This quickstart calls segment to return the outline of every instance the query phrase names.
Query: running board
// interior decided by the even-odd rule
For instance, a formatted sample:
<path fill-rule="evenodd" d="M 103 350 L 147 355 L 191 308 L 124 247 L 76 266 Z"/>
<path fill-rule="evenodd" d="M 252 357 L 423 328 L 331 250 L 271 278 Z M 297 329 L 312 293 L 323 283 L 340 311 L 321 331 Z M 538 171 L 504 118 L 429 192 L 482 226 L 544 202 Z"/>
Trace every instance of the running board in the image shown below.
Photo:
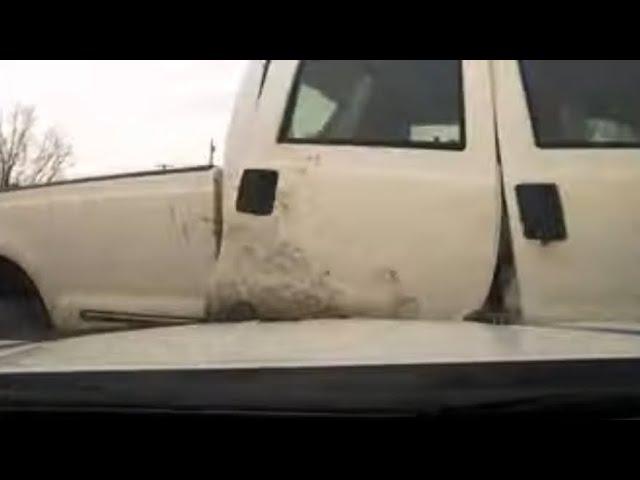
<path fill-rule="evenodd" d="M 159 324 L 166 325 L 175 325 L 189 323 L 204 322 L 206 318 L 200 317 L 177 316 L 154 314 L 144 314 L 129 312 L 98 311 L 94 310 L 84 310 L 80 312 L 80 316 L 83 320 L 88 321 L 113 322 L 118 323 L 126 323 L 142 325 L 155 325 Z"/>

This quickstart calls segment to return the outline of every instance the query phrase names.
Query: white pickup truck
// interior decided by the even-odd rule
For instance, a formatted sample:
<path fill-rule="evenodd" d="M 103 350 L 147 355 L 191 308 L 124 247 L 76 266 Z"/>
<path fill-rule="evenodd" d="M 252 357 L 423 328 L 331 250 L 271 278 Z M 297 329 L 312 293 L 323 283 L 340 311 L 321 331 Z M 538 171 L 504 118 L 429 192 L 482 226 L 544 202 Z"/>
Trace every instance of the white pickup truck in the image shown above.
<path fill-rule="evenodd" d="M 240 89 L 227 140 L 224 169 L 211 166 L 74 180 L 0 192 L 0 326 L 27 335 L 131 325 L 214 321 L 360 317 L 454 321 L 469 319 L 515 322 L 640 321 L 640 61 L 273 60 L 251 62 Z"/>

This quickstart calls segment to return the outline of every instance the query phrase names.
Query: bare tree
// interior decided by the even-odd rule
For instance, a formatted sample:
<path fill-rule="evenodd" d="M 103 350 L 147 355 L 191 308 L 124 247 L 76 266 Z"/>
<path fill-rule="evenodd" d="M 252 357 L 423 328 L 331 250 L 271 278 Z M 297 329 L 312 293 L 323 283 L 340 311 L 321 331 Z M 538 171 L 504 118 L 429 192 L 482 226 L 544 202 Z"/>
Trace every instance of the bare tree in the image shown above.
<path fill-rule="evenodd" d="M 12 187 L 43 183 L 48 183 L 61 178 L 66 167 L 71 165 L 72 147 L 55 129 L 49 128 L 42 136 L 38 136 L 35 130 L 37 119 L 34 107 L 16 104 L 6 116 L 0 110 L 0 189 Z"/>

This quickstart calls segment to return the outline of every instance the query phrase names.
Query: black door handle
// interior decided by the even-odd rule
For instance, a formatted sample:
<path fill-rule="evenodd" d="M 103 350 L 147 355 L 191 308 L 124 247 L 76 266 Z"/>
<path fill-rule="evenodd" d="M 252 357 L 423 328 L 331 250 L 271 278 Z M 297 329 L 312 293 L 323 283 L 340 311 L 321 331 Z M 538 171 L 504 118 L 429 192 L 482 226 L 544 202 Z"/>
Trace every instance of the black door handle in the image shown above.
<path fill-rule="evenodd" d="M 553 241 L 566 240 L 567 234 L 562 205 L 557 185 L 552 183 L 530 183 L 525 184 L 518 184 L 515 188 L 520 217 L 526 239 L 538 239 L 544 244 Z"/>
<path fill-rule="evenodd" d="M 242 174 L 238 194 L 236 198 L 236 211 L 261 216 L 266 216 L 271 215 L 273 211 L 279 175 L 278 171 L 265 169 L 245 169 Z"/>

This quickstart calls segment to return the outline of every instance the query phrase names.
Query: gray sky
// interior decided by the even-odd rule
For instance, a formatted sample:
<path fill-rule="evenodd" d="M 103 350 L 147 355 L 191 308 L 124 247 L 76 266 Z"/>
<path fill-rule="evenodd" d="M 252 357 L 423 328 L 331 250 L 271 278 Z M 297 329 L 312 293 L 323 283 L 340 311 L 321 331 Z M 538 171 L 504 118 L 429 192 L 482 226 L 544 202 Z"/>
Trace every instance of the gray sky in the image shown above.
<path fill-rule="evenodd" d="M 37 110 L 40 127 L 54 126 L 68 137 L 73 145 L 75 166 L 69 170 L 67 177 L 71 177 L 154 168 L 162 163 L 180 166 L 201 164 L 207 161 L 209 140 L 213 137 L 218 149 L 216 157 L 219 161 L 235 95 L 248 61 L 241 60 L 182 61 L 0 61 L 0 109 L 8 109 L 16 102 L 34 105 Z"/>

